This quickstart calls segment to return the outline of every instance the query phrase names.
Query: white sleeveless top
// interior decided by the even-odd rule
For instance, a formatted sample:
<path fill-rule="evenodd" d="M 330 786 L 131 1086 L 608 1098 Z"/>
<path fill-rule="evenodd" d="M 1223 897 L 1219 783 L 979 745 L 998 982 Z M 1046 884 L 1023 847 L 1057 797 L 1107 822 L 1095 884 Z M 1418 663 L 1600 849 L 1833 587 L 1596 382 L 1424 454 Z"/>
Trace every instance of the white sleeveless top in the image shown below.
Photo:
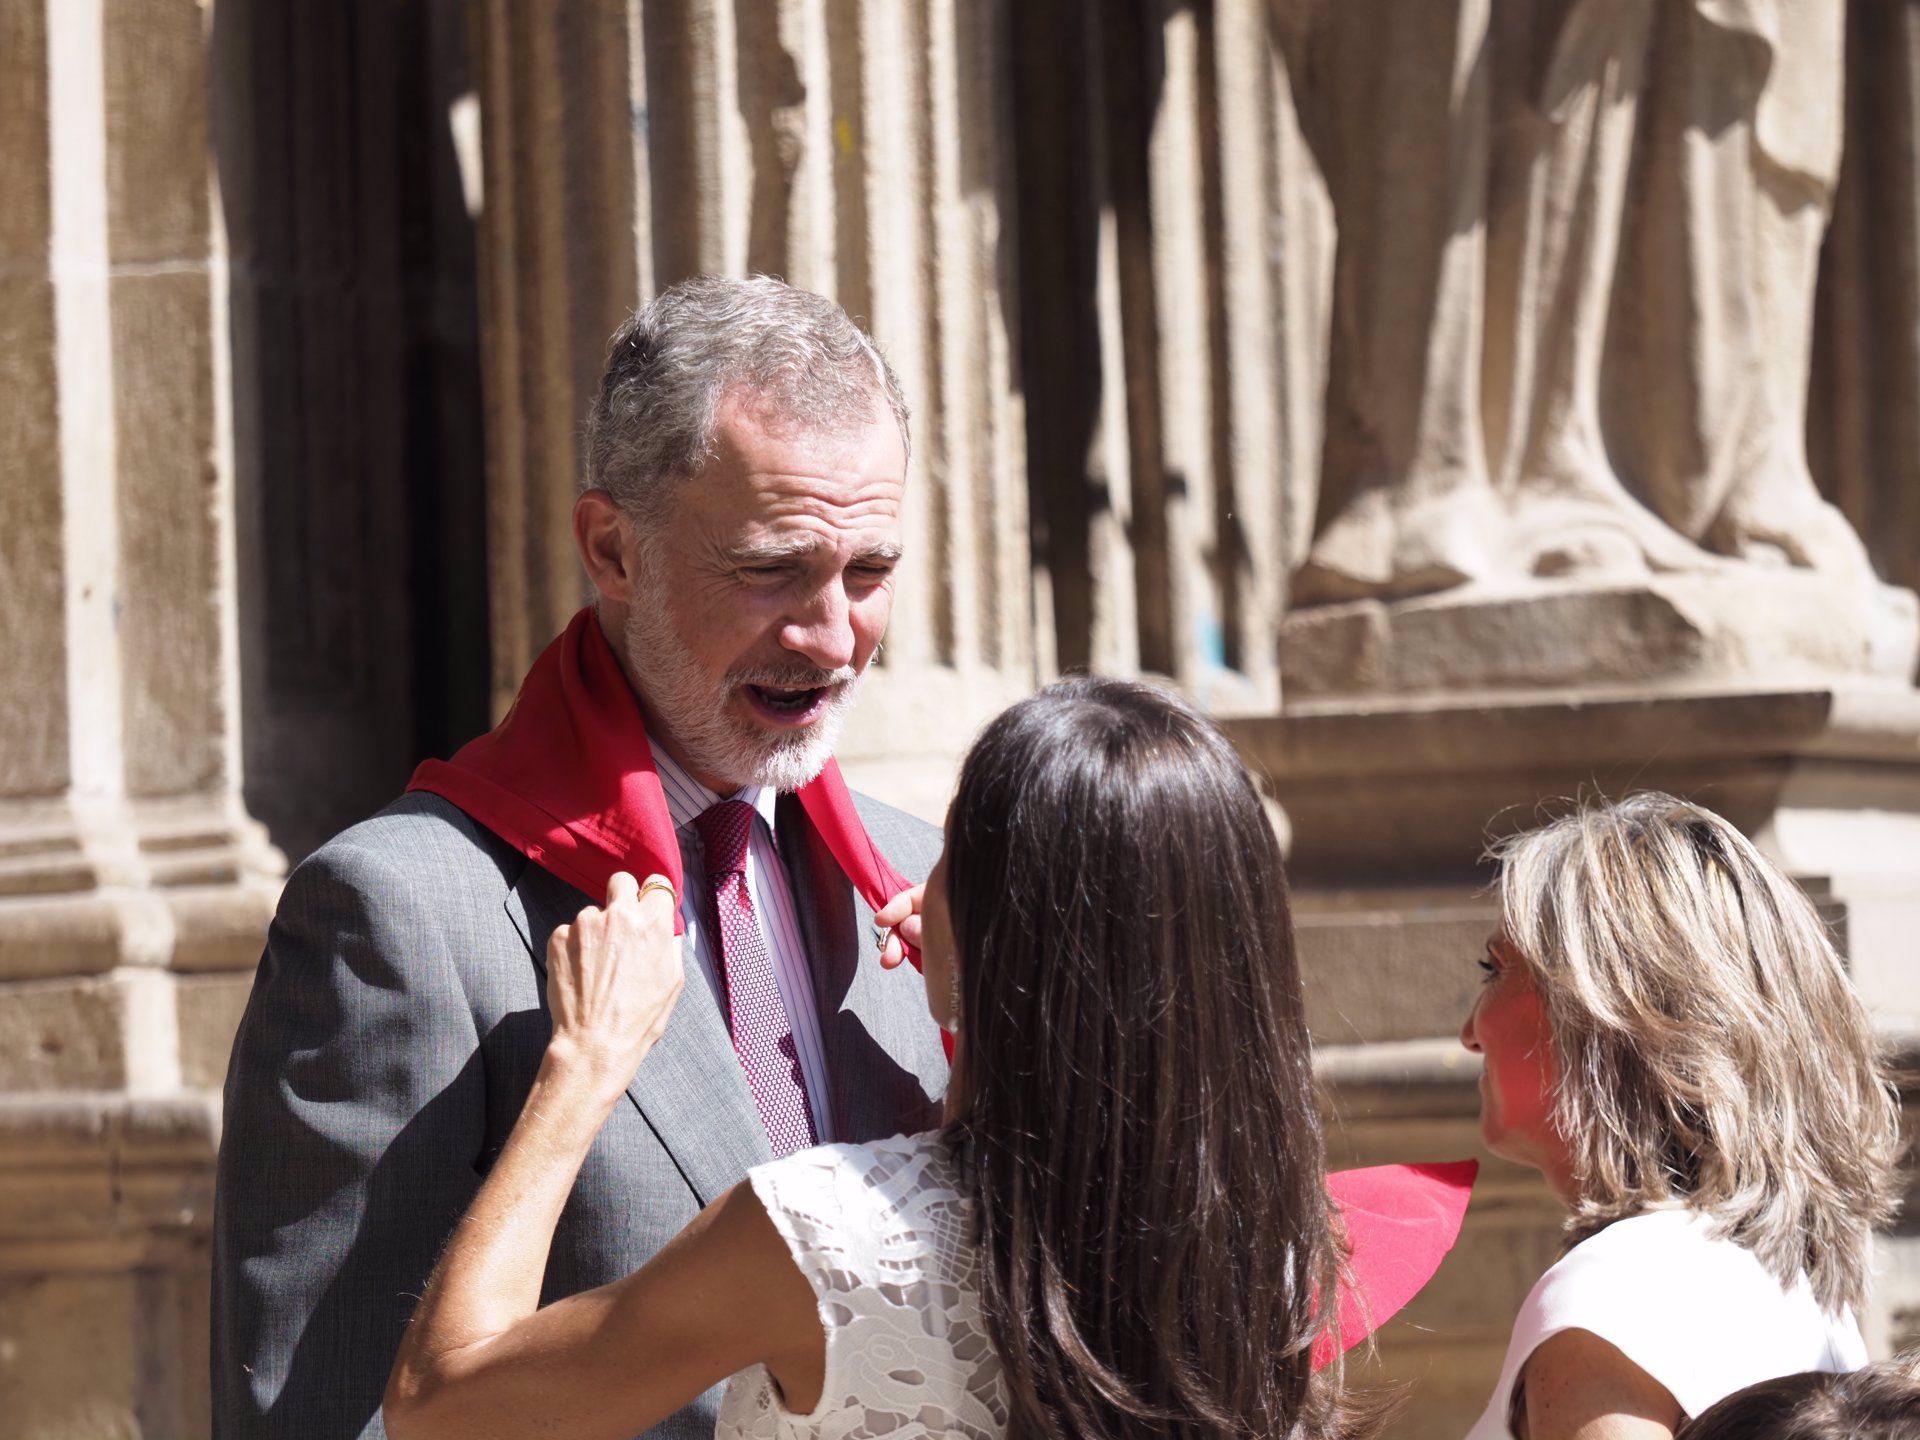
<path fill-rule="evenodd" d="M 1835 1315 L 1821 1310 L 1803 1276 L 1785 1290 L 1750 1251 L 1731 1240 L 1712 1237 L 1709 1218 L 1697 1211 L 1673 1207 L 1621 1220 L 1578 1244 L 1541 1277 L 1521 1308 L 1493 1398 L 1467 1440 L 1506 1440 L 1513 1388 L 1533 1350 L 1561 1330 L 1584 1329 L 1605 1339 L 1666 1388 L 1691 1417 L 1725 1396 L 1764 1379 L 1808 1371 L 1837 1372 L 1860 1368 L 1869 1358 L 1851 1310 Z"/>
<path fill-rule="evenodd" d="M 979 1269 L 972 1202 L 960 1192 L 953 1156 L 937 1132 L 860 1144 L 835 1144 L 797 1153 L 749 1171 L 749 1181 L 816 1297 L 827 1346 L 820 1405 L 808 1416 L 787 1411 L 767 1368 L 758 1365 L 735 1376 L 725 1393 L 715 1440 L 777 1440 L 939 1436 L 992 1440 L 1006 1433 L 1008 1411 L 1002 1375 L 979 1306 Z"/>

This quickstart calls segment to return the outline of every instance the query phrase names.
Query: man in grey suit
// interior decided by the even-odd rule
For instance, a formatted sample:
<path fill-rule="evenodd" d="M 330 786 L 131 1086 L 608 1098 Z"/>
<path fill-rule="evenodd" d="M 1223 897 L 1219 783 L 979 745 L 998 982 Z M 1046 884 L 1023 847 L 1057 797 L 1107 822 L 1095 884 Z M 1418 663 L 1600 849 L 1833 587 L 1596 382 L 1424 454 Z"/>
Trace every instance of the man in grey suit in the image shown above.
<path fill-rule="evenodd" d="M 665 292 L 617 333 L 588 434 L 588 489 L 577 503 L 573 530 L 597 599 L 567 640 L 617 657 L 618 702 L 643 721 L 684 871 L 686 988 L 665 1033 L 587 1159 L 553 1241 L 544 1299 L 613 1281 L 639 1266 L 751 1166 L 800 1143 L 868 1139 L 925 1126 L 945 1085 L 945 1062 L 916 977 L 875 963 L 868 903 L 818 862 L 795 791 L 819 773 L 890 613 L 906 461 L 906 412 L 895 380 L 869 339 L 831 303 L 768 280 L 701 280 Z M 340 1440 L 383 1434 L 378 1403 L 401 1334 L 442 1246 L 512 1127 L 547 1043 L 543 960 L 551 930 L 603 896 L 571 884 L 547 850 L 419 788 L 315 852 L 289 879 L 233 1050 L 215 1220 L 212 1381 L 216 1435 Z M 521 692 L 520 786 L 541 789 L 540 765 L 621 777 L 634 767 L 613 756 L 578 753 L 584 729 L 527 740 L 538 697 Z M 868 835 L 911 881 L 923 879 L 940 849 L 935 828 L 855 796 Z M 708 864 L 717 814 L 729 802 L 750 834 L 734 860 Z M 711 1436 L 718 1390 L 650 1433 Z M 765 1001 L 743 1019 L 742 994 Z"/>

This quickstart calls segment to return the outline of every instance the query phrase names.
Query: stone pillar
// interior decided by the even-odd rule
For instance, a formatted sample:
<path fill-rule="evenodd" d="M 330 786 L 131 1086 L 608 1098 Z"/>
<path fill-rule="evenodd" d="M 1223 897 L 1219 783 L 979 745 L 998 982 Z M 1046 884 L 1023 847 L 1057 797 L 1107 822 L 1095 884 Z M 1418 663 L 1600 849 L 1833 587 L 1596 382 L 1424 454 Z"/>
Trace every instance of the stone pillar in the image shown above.
<path fill-rule="evenodd" d="M 1822 259 L 1810 404 L 1810 460 L 1823 492 L 1858 529 L 1879 572 L 1894 584 L 1920 590 L 1920 484 L 1915 483 L 1916 456 L 1920 456 L 1920 13 L 1911 4 L 1857 3 L 1848 7 L 1847 141 L 1831 225 Z"/>
<path fill-rule="evenodd" d="M 852 781 L 935 819 L 943 812 L 952 762 L 980 722 L 1033 683 L 1023 412 L 1013 302 L 1007 5 L 959 0 L 788 0 L 750 12 L 728 0 L 598 0 L 567 7 L 526 7 L 486 0 L 476 9 L 488 196 L 482 227 L 496 708 L 509 700 L 528 662 L 583 598 L 566 522 L 581 477 L 574 439 L 593 397 L 608 335 L 635 303 L 689 274 L 767 272 L 833 297 L 874 333 L 900 375 L 915 416 L 906 519 L 909 552 L 885 649 L 839 752 Z"/>
<path fill-rule="evenodd" d="M 1017 133 L 1034 139 L 1020 148 L 1022 302 L 1037 575 L 1036 634 L 1054 668 L 1166 674 L 1219 712 L 1270 711 L 1280 695 L 1274 649 L 1288 556 L 1298 550 L 1302 490 L 1289 482 L 1318 450 L 1327 243 L 1324 188 L 1305 157 L 1283 62 L 1283 21 L 1260 0 L 1108 6 L 1090 3 L 1019 7 L 1015 19 Z"/>
<path fill-rule="evenodd" d="M 225 261 L 208 141 L 207 9 L 191 0 L 64 0 L 6 6 L 0 50 L 0 159 L 8 201 L 0 226 L 0 328 L 7 383 L 0 387 L 0 604 L 7 617 L 0 643 L 0 1175 L 0 1413 L 29 1421 L 25 1434 L 70 1434 L 84 1425 L 165 1437 L 203 1431 L 205 1236 L 219 1082 L 276 895 L 281 862 L 239 800 L 234 552 Z M 82 1384 L 53 1355 L 57 1336 L 109 1361 Z M 47 1175 L 70 1200 L 33 1201 Z M 129 1178 L 163 1174 L 158 1191 Z"/>

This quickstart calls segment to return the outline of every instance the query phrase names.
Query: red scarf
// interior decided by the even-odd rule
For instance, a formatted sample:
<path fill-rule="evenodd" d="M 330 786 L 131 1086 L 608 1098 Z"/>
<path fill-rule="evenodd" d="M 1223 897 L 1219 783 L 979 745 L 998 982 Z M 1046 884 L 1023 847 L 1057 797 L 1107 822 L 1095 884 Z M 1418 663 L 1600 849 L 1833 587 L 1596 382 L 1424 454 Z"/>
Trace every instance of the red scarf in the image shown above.
<path fill-rule="evenodd" d="M 449 761 L 426 760 L 407 787 L 442 796 L 537 864 L 599 900 L 615 871 L 666 874 L 678 893 L 682 885 L 681 852 L 635 697 L 591 609 L 583 609 L 536 660 L 507 716 L 494 730 L 468 743 Z M 1458 1234 L 1477 1165 L 1385 1166 L 1330 1174 L 1327 1182 L 1349 1246 L 1348 1272 L 1339 1294 L 1341 1348 L 1350 1348 L 1402 1307 L 1431 1277 Z M 836 764 L 830 760 L 819 776 L 796 793 L 819 844 L 808 844 L 819 877 L 822 852 L 875 910 L 909 885 L 867 836 Z M 1333 1360 L 1332 1337 L 1324 1335 L 1313 1356 L 1316 1369 Z"/>
<path fill-rule="evenodd" d="M 450 760 L 421 762 L 407 789 L 438 794 L 542 867 L 599 901 L 616 871 L 665 874 L 680 893 L 683 879 L 679 843 L 650 749 L 640 708 L 591 608 L 585 608 L 537 658 L 507 716 L 494 730 L 468 743 Z M 870 907 L 877 909 L 909 885 L 867 835 L 836 764 L 830 760 L 820 775 L 796 793 L 812 828 L 833 862 Z"/>

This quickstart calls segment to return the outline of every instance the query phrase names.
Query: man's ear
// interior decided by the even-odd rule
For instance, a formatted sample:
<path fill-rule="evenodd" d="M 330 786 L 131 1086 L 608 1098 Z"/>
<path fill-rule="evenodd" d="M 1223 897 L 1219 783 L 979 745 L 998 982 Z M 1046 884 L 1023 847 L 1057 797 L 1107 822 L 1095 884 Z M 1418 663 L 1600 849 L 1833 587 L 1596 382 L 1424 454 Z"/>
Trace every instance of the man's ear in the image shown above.
<path fill-rule="evenodd" d="M 606 599 L 623 604 L 630 601 L 639 578 L 635 570 L 637 555 L 632 522 L 609 493 L 601 489 L 589 489 L 577 499 L 572 516 L 573 533 L 578 550 L 589 577 L 598 593 Z"/>

